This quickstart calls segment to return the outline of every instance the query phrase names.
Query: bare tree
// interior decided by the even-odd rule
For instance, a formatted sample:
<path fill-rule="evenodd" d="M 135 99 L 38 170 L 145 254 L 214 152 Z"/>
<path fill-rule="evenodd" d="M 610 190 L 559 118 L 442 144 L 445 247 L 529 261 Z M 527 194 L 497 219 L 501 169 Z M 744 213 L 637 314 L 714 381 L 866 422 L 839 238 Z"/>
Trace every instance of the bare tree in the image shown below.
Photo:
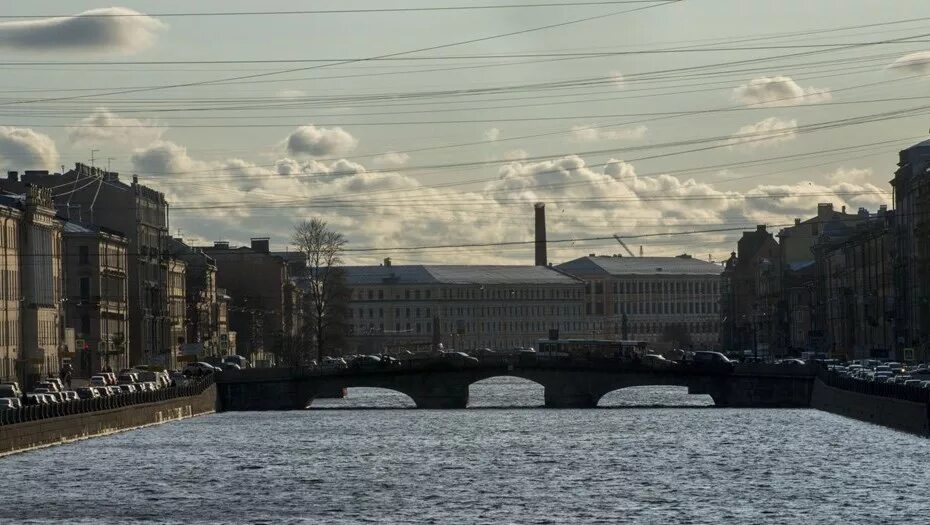
<path fill-rule="evenodd" d="M 344 249 L 347 242 L 342 234 L 328 229 L 325 221 L 318 217 L 295 225 L 292 242 L 307 259 L 306 287 L 309 322 L 308 338 L 315 343 L 318 361 L 322 361 L 335 328 L 339 327 L 344 323 L 346 289 L 340 266 Z"/>

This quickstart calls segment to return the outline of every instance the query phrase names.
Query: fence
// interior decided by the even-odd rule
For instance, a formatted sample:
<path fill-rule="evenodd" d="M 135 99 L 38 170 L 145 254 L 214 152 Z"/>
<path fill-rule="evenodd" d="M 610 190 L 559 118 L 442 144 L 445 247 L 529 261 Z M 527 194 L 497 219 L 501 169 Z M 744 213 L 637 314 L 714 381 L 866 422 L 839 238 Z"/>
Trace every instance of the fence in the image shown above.
<path fill-rule="evenodd" d="M 829 386 L 862 394 L 878 396 L 923 403 L 930 403 L 930 389 L 923 388 L 918 386 L 906 386 L 902 384 L 876 382 L 844 376 L 834 372 L 825 370 L 820 370 L 817 377 Z"/>
<path fill-rule="evenodd" d="M 135 405 L 169 400 L 177 398 L 195 396 L 201 394 L 214 383 L 214 379 L 211 375 L 200 380 L 181 386 L 175 386 L 153 391 L 125 393 L 112 396 L 78 400 L 44 405 L 31 405 L 16 409 L 0 410 L 0 426 L 20 423 L 77 414 L 82 414 L 119 408 Z"/>

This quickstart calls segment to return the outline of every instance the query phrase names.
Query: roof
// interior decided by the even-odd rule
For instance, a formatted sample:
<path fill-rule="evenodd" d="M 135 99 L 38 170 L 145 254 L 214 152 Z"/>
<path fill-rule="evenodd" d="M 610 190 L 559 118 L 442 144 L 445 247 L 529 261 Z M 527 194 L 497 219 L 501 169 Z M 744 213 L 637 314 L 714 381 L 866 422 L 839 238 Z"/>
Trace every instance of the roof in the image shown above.
<path fill-rule="evenodd" d="M 611 275 L 720 275 L 723 269 L 718 264 L 688 257 L 625 257 L 603 256 L 587 256 L 558 265 L 557 268 L 574 275 L 606 274 Z"/>
<path fill-rule="evenodd" d="M 68 234 L 86 234 L 97 233 L 97 232 L 80 224 L 74 222 L 68 221 L 63 221 L 64 226 L 63 229 L 63 233 Z"/>
<path fill-rule="evenodd" d="M 481 284 L 536 284 L 540 285 L 579 284 L 580 280 L 549 267 L 522 265 L 396 265 L 388 266 L 344 266 L 347 284 L 351 286 L 385 284 L 454 284 L 458 285 Z"/>

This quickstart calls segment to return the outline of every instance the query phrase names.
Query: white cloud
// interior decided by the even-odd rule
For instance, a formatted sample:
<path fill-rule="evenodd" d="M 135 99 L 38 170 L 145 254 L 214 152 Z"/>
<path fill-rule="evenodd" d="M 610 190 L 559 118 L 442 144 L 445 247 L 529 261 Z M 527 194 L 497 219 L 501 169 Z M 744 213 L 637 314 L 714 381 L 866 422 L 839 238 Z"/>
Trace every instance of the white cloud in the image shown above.
<path fill-rule="evenodd" d="M 99 145 L 107 143 L 134 145 L 140 145 L 150 143 L 161 138 L 166 128 L 153 126 L 158 126 L 156 121 L 121 117 L 104 107 L 95 109 L 91 115 L 80 120 L 76 126 L 69 129 L 68 137 L 71 143 L 85 145 Z"/>
<path fill-rule="evenodd" d="M 326 157 L 343 155 L 353 150 L 358 144 L 357 139 L 340 127 L 329 128 L 308 125 L 297 128 L 286 140 L 286 146 L 288 153 L 296 155 L 305 155 L 315 157 Z"/>
<path fill-rule="evenodd" d="M 615 141 L 626 141 L 643 139 L 649 129 L 643 125 L 632 128 L 627 128 L 616 130 L 608 130 L 591 126 L 573 126 L 571 138 L 577 142 L 590 142 L 606 140 Z"/>
<path fill-rule="evenodd" d="M 624 77 L 620 72 L 616 71 L 612 71 L 610 74 L 611 81 L 614 86 L 622 89 L 625 85 L 625 81 Z"/>
<path fill-rule="evenodd" d="M 270 167 L 259 166 L 241 159 L 209 161 L 192 158 L 184 147 L 163 141 L 136 152 L 132 160 L 144 183 L 165 192 L 172 205 L 172 226 L 182 228 L 187 236 L 203 239 L 223 238 L 246 244 L 251 236 L 271 235 L 278 247 L 286 243 L 292 225 L 300 219 L 320 215 L 350 240 L 350 248 L 449 244 L 449 238 L 462 243 L 490 243 L 532 239 L 532 204 L 538 201 L 548 202 L 548 229 L 551 238 L 609 236 L 615 233 L 657 233 L 726 227 L 744 228 L 757 224 L 788 224 L 796 217 L 813 216 L 818 202 L 833 202 L 835 206 L 875 208 L 885 200 L 871 184 L 839 180 L 834 184 L 819 184 L 806 181 L 791 185 L 762 185 L 743 191 L 720 189 L 709 183 L 665 174 L 639 175 L 632 163 L 612 159 L 602 167 L 588 166 L 582 157 L 572 156 L 541 162 L 515 160 L 500 164 L 496 178 L 476 189 L 432 188 L 405 174 L 373 172 L 351 159 L 328 161 L 281 158 Z M 367 254 L 349 253 L 346 261 L 352 264 L 372 264 L 389 255 L 399 264 L 421 262 L 532 264 L 532 245 L 512 247 Z M 651 255 L 730 253 L 741 231 L 650 238 L 645 244 Z M 556 263 L 592 252 L 616 253 L 616 243 L 607 240 L 599 244 L 552 243 L 549 258 Z M 174 176 L 147 176 L 151 173 L 175 172 Z M 319 207 L 339 201 L 347 205 Z"/>
<path fill-rule="evenodd" d="M 109 7 L 98 9 L 88 10 L 73 16 L 16 21 L 0 22 L 0 48 L 21 51 L 57 52 L 66 51 L 77 51 L 131 53 L 144 49 L 152 45 L 156 39 L 157 33 L 166 27 L 161 21 L 130 9 L 121 7 Z"/>
<path fill-rule="evenodd" d="M 379 167 L 392 167 L 404 165 L 409 161 L 410 157 L 407 153 L 399 152 L 387 152 L 387 153 L 373 157 L 372 162 Z"/>
<path fill-rule="evenodd" d="M 741 127 L 728 141 L 731 147 L 742 146 L 753 148 L 771 146 L 783 142 L 795 140 L 797 132 L 797 120 L 785 120 L 774 117 L 770 117 L 759 122 Z"/>
<path fill-rule="evenodd" d="M 873 175 L 872 169 L 846 168 L 841 167 L 826 176 L 826 179 L 832 184 L 850 183 L 857 184 L 864 184 L 868 182 L 872 179 Z"/>
<path fill-rule="evenodd" d="M 276 96 L 280 98 L 290 99 L 299 98 L 307 96 L 307 92 L 302 90 L 294 89 L 285 89 L 277 92 Z"/>
<path fill-rule="evenodd" d="M 930 75 L 930 51 L 922 51 L 913 53 L 900 57 L 891 64 L 888 68 L 899 70 L 906 73 L 917 74 Z"/>
<path fill-rule="evenodd" d="M 514 149 L 504 153 L 503 158 L 509 161 L 514 161 L 523 160 L 529 157 L 529 153 L 522 149 Z"/>
<path fill-rule="evenodd" d="M 485 130 L 484 135 L 485 139 L 489 141 L 495 141 L 499 138 L 501 133 L 498 128 L 492 128 Z"/>
<path fill-rule="evenodd" d="M 792 78 L 785 76 L 755 78 L 748 83 L 735 88 L 732 93 L 733 99 L 743 104 L 767 107 L 784 106 L 789 106 L 827 102 L 832 99 L 832 95 L 828 89 L 811 87 L 804 88 L 797 84 Z"/>
<path fill-rule="evenodd" d="M 60 157 L 55 142 L 48 136 L 28 128 L 20 128 L 0 126 L 0 157 L 6 164 L 24 169 L 54 169 L 58 167 Z"/>

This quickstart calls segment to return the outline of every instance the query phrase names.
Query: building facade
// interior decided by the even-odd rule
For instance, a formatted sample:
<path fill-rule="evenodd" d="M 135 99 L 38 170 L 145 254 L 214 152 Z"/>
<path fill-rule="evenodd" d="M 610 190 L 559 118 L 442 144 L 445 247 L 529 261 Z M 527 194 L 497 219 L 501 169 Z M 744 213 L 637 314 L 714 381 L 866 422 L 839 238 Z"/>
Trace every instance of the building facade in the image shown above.
<path fill-rule="evenodd" d="M 895 315 L 895 344 L 901 348 L 913 348 L 925 353 L 930 345 L 930 279 L 926 279 L 930 271 L 930 172 L 930 139 L 899 152 L 898 168 L 891 182 L 893 188 L 895 209 L 895 239 L 894 278 L 896 294 Z"/>
<path fill-rule="evenodd" d="M 221 343 L 228 331 L 227 312 L 227 302 L 220 299 L 217 287 L 217 268 L 215 260 L 201 250 L 189 246 L 179 239 L 172 239 L 170 244 L 173 257 L 183 261 L 186 266 L 186 344 L 198 347 L 197 354 L 203 356 L 217 356 L 225 355 L 226 347 L 221 348 Z"/>
<path fill-rule="evenodd" d="M 895 293 L 893 276 L 895 235 L 895 214 L 882 208 L 878 213 L 851 226 L 847 224 L 828 224 L 815 247 L 820 282 L 823 288 L 820 293 L 826 336 L 826 351 L 831 357 L 839 359 L 904 358 L 896 352 L 894 319 Z"/>
<path fill-rule="evenodd" d="M 737 252 L 733 253 L 724 266 L 721 288 L 726 293 L 720 297 L 720 336 L 721 346 L 724 351 L 746 355 L 766 356 L 774 340 L 773 315 L 777 312 L 776 303 L 780 293 L 778 285 L 771 283 L 776 277 L 771 272 L 773 266 L 777 266 L 780 259 L 780 247 L 765 225 L 758 225 L 755 231 L 744 232 L 738 243 Z"/>
<path fill-rule="evenodd" d="M 169 360 L 171 368 L 177 368 L 177 359 L 182 353 L 182 349 L 187 341 L 188 326 L 187 325 L 188 301 L 186 289 L 186 262 L 172 256 L 169 260 L 167 284 L 169 328 L 167 336 L 172 343 L 174 349 L 170 354 Z"/>
<path fill-rule="evenodd" d="M 696 259 L 686 255 L 675 257 L 642 257 L 598 256 L 592 254 L 556 266 L 561 270 L 585 281 L 585 312 L 590 336 L 594 338 L 644 340 L 659 346 L 690 347 L 694 349 L 716 348 L 718 344 L 720 309 L 719 301 L 722 267 L 717 264 Z"/>
<path fill-rule="evenodd" d="M 25 363 L 22 358 L 21 325 L 20 313 L 21 309 L 20 252 L 20 232 L 22 220 L 22 211 L 10 202 L 0 201 L 0 263 L 0 304 L 2 304 L 2 318 L 0 318 L 0 377 L 5 381 L 16 381 L 25 375 Z"/>
<path fill-rule="evenodd" d="M 485 266 L 393 265 L 388 258 L 382 266 L 344 266 L 346 282 L 351 294 L 349 306 L 350 318 L 345 353 L 374 353 L 404 349 L 425 350 L 440 348 L 466 350 L 489 348 L 496 350 L 535 347 L 539 341 L 557 333 L 560 338 L 589 338 L 584 312 L 584 283 L 580 279 L 546 266 Z"/>
<path fill-rule="evenodd" d="M 77 377 L 86 377 L 95 372 L 109 368 L 115 371 L 129 366 L 129 315 L 127 270 L 129 263 L 127 239 L 120 233 L 103 227 L 86 226 L 71 222 L 65 222 L 63 236 L 64 247 L 63 264 L 65 279 L 65 321 L 75 332 L 75 348 L 69 349 Z"/>
<path fill-rule="evenodd" d="M 225 290 L 232 299 L 229 308 L 229 330 L 236 332 L 236 353 L 246 357 L 257 366 L 272 366 L 274 362 L 273 350 L 283 334 L 291 334 L 299 328 L 286 321 L 288 317 L 284 312 L 292 312 L 295 307 L 286 303 L 294 299 L 293 284 L 289 276 L 287 261 L 269 252 L 269 238 L 255 238 L 249 247 L 231 247 L 227 241 L 216 241 L 213 246 L 201 247 L 202 251 L 216 261 L 217 270 L 217 285 Z"/>
<path fill-rule="evenodd" d="M 17 172 L 10 172 L 7 179 L 0 181 L 0 189 L 20 193 L 29 185 L 45 187 L 70 187 L 56 203 L 60 214 L 75 222 L 98 225 L 125 233 L 131 263 L 127 269 L 130 325 L 129 340 L 130 364 L 170 364 L 175 346 L 171 344 L 167 289 L 169 255 L 167 251 L 168 229 L 168 206 L 163 194 L 139 183 L 134 175 L 131 184 L 124 183 L 116 173 L 77 163 L 73 169 L 63 174 L 56 174 L 45 171 L 25 171 L 21 181 Z"/>

